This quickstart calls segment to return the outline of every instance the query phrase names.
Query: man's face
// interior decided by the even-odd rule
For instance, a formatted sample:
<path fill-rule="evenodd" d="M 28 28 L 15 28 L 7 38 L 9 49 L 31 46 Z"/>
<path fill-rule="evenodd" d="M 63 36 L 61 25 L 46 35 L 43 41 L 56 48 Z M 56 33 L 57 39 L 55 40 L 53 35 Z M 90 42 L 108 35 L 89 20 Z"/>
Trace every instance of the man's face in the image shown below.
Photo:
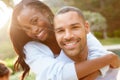
<path fill-rule="evenodd" d="M 20 28 L 25 31 L 28 36 L 32 38 L 37 39 L 41 41 L 45 41 L 50 33 L 50 29 L 51 31 L 53 27 L 51 25 L 49 21 L 44 14 L 41 13 L 33 8 L 32 9 L 28 7 L 26 7 L 26 8 L 22 10 L 18 17 L 18 21 L 21 26 Z"/>
<path fill-rule="evenodd" d="M 72 58 L 73 57 L 79 56 L 80 53 L 85 49 L 87 44 L 86 39 L 86 34 L 88 33 L 89 29 L 88 23 L 87 23 L 84 21 L 82 19 L 77 13 L 73 11 L 71 11 L 61 14 L 57 15 L 54 19 L 54 26 L 56 38 L 59 45 L 64 51 L 66 55 Z"/>

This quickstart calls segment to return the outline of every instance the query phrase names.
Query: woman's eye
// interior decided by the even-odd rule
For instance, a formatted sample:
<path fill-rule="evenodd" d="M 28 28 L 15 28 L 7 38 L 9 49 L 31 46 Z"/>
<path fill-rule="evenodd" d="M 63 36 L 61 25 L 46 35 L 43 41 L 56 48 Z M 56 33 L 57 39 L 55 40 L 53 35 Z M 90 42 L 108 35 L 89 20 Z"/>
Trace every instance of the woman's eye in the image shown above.
<path fill-rule="evenodd" d="M 31 29 L 30 27 L 25 26 L 24 25 L 23 30 L 27 31 Z"/>
<path fill-rule="evenodd" d="M 33 25 L 37 24 L 38 20 L 38 18 L 35 18 L 31 20 L 31 24 Z"/>
<path fill-rule="evenodd" d="M 30 27 L 26 27 L 27 30 L 30 30 Z"/>

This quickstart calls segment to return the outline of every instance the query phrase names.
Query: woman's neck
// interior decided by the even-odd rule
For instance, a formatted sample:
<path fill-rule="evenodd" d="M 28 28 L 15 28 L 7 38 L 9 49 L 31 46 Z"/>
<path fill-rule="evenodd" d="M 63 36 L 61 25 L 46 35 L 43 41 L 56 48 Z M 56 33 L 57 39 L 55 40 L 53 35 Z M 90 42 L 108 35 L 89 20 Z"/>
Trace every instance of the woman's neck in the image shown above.
<path fill-rule="evenodd" d="M 58 55 L 59 54 L 61 50 L 57 42 L 55 37 L 54 32 L 52 32 L 49 38 L 44 42 L 43 43 L 47 45 L 52 51 L 55 55 Z"/>

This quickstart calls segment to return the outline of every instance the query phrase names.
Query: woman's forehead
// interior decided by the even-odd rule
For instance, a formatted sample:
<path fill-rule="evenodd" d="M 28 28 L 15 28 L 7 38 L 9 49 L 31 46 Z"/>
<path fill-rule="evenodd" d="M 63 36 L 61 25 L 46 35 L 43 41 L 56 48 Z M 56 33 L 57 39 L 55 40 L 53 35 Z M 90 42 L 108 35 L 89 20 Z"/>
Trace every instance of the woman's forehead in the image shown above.
<path fill-rule="evenodd" d="M 29 24 L 31 20 L 35 18 L 39 19 L 39 21 L 48 21 L 48 19 L 45 15 L 40 12 L 39 12 L 34 9 L 26 8 L 24 8 L 21 12 L 17 18 L 19 23 L 19 24 L 23 25 L 24 24 Z"/>
<path fill-rule="evenodd" d="M 41 15 L 41 12 L 37 11 L 35 8 L 25 7 L 21 10 L 20 14 L 25 15 L 31 14 L 40 13 Z"/>

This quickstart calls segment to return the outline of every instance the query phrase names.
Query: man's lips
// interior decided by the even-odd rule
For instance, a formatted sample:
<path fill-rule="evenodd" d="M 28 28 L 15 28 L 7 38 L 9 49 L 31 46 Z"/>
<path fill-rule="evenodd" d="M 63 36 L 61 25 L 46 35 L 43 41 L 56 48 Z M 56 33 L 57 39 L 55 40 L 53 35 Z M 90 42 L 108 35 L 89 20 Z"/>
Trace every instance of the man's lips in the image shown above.
<path fill-rule="evenodd" d="M 75 40 L 77 41 L 68 42 L 64 43 L 64 48 L 66 49 L 70 49 L 68 50 L 74 49 L 77 45 L 79 41 Z"/>

